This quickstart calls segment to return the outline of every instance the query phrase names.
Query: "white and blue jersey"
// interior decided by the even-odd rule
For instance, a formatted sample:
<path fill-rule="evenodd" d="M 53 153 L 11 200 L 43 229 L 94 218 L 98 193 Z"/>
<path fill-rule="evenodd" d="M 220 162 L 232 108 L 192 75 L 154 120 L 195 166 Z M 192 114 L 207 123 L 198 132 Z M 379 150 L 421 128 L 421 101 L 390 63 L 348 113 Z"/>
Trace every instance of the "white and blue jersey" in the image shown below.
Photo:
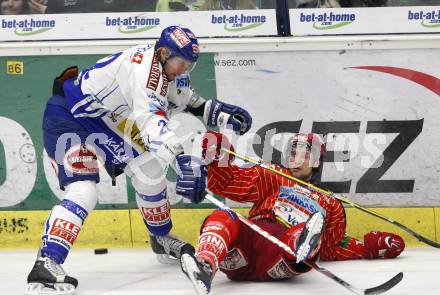
<path fill-rule="evenodd" d="M 168 138 L 175 134 L 166 127 L 170 116 L 185 109 L 189 106 L 200 105 L 203 99 L 195 93 L 189 84 L 189 78 L 188 74 L 177 77 L 175 81 L 168 81 L 164 74 L 161 63 L 156 59 L 153 46 L 137 46 L 106 57 L 98 61 L 93 68 L 82 71 L 77 79 L 65 83 L 64 88 L 68 106 L 74 118 L 76 119 L 92 133 L 100 133 L 108 135 L 104 145 L 106 154 L 111 155 L 114 164 L 124 163 L 146 150 L 155 151 Z M 132 149 L 133 155 L 127 149 L 127 144 Z"/>
<path fill-rule="evenodd" d="M 199 107 L 205 100 L 197 95 L 190 86 L 188 74 L 181 75 L 174 81 L 168 81 L 163 72 L 162 64 L 156 60 L 153 46 L 137 46 L 101 59 L 92 68 L 84 70 L 76 77 L 64 83 L 64 97 L 55 94 L 47 103 L 43 121 L 44 146 L 56 170 L 61 187 L 78 180 L 89 180 L 100 181 L 96 166 L 87 163 L 100 161 L 112 177 L 122 173 L 125 166 L 129 160 L 146 151 L 155 152 L 168 139 L 176 135 L 167 126 L 170 116 L 189 107 Z M 67 134 L 72 134 L 78 139 L 76 143 L 68 141 L 60 146 L 60 139 Z M 69 171 L 72 175 L 67 175 Z"/>

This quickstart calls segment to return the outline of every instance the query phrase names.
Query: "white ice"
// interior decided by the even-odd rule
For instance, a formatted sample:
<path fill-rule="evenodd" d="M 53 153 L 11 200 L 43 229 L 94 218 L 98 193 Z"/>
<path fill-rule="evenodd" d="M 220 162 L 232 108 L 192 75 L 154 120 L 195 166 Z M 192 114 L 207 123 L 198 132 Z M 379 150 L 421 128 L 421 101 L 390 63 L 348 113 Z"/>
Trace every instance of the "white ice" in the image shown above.
<path fill-rule="evenodd" d="M 148 250 L 135 249 L 117 250 L 110 249 L 108 254 L 100 255 L 95 255 L 92 250 L 74 250 L 70 255 L 64 266 L 69 275 L 76 277 L 79 281 L 78 295 L 114 295 L 118 294 L 129 295 L 191 295 L 195 294 L 190 283 L 182 273 L 179 266 L 162 265 L 157 262 L 153 254 Z M 393 260 L 370 260 L 324 263 L 320 264 L 357 287 L 368 288 L 382 283 L 401 271 L 404 273 L 403 281 L 385 294 L 424 294 L 440 294 L 440 249 L 410 249 L 404 252 L 402 256 Z M 269 294 L 284 295 L 310 294 L 325 295 L 343 295 L 352 293 L 314 270 L 291 280 L 280 282 L 266 282 L 262 283 L 248 282 L 231 282 L 222 273 L 218 273 L 213 282 L 211 294 L 246 295 Z M 35 257 L 36 251 L 0 251 L 0 295 L 10 295 L 23 294 L 27 274 L 32 267 Z"/>

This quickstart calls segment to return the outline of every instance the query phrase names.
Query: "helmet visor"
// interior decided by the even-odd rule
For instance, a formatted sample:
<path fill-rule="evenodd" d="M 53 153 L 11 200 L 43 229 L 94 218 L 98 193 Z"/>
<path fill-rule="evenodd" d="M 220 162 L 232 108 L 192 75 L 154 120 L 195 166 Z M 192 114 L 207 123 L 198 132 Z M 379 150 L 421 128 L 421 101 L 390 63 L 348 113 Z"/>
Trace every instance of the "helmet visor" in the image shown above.
<path fill-rule="evenodd" d="M 191 62 L 178 56 L 174 56 L 167 60 L 167 64 L 174 69 L 175 69 L 180 72 L 181 70 L 183 74 L 185 72 L 190 72 L 194 69 L 197 62 Z"/>

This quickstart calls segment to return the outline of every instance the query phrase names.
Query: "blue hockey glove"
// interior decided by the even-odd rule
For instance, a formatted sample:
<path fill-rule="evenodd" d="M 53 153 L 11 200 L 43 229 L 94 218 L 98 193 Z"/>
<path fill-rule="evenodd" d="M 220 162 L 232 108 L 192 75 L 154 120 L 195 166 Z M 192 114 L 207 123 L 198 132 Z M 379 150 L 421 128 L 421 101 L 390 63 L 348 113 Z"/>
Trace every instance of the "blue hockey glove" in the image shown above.
<path fill-rule="evenodd" d="M 232 130 L 236 132 L 238 135 L 242 135 L 248 131 L 251 127 L 252 123 L 252 118 L 250 114 L 244 109 L 240 107 L 222 102 L 217 99 L 213 99 L 206 102 L 204 114 L 204 120 L 207 125 L 211 127 L 217 127 L 225 126 L 232 127 Z"/>
<path fill-rule="evenodd" d="M 178 176 L 176 186 L 176 193 L 191 200 L 192 203 L 197 203 L 201 202 L 205 198 L 205 194 L 207 171 L 206 167 L 203 163 L 199 158 L 188 155 L 180 155 L 176 157 L 177 170 Z"/>

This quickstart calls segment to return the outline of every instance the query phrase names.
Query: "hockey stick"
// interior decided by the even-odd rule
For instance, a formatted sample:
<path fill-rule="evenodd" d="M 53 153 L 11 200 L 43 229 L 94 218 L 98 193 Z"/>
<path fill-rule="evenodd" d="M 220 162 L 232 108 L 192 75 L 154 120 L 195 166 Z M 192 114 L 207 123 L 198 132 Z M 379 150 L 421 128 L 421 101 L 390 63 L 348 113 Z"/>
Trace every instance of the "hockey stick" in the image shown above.
<path fill-rule="evenodd" d="M 308 187 L 318 192 L 328 195 L 345 203 L 368 214 L 372 215 L 381 219 L 398 227 L 418 239 L 418 240 L 436 248 L 440 248 L 440 244 L 421 235 L 417 233 L 403 224 L 381 214 L 366 208 L 345 198 L 330 191 L 322 189 L 310 183 L 301 180 L 293 176 L 287 174 L 261 162 L 239 154 L 233 151 L 223 148 L 221 149 L 225 152 L 231 154 L 244 161 L 258 165 L 262 168 L 270 171 L 281 176 L 299 183 Z"/>
<path fill-rule="evenodd" d="M 366 289 L 361 289 L 354 286 L 340 278 L 328 270 L 320 266 L 313 262 L 301 261 L 311 267 L 320 273 L 335 281 L 352 292 L 359 295 L 364 294 L 374 295 L 383 293 L 394 287 L 396 285 L 401 281 L 403 277 L 403 273 L 401 272 L 396 275 L 392 278 L 384 283 L 378 286 Z M 292 249 L 287 245 L 248 219 L 244 217 L 213 197 L 211 194 L 207 194 L 205 198 L 218 207 L 225 210 L 232 211 L 237 215 L 241 222 L 242 222 L 248 226 L 253 230 L 284 250 L 291 255 L 295 255 Z"/>

